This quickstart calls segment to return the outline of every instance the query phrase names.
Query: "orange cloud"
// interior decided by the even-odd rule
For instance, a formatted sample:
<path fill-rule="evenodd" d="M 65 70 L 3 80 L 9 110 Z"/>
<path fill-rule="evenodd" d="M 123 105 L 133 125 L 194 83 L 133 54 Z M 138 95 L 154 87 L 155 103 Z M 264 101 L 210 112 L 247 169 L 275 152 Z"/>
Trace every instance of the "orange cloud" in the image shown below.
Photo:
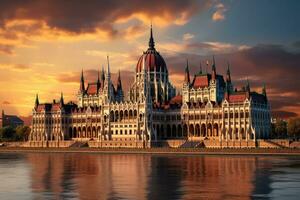
<path fill-rule="evenodd" d="M 213 21 L 223 21 L 225 18 L 225 13 L 227 10 L 224 5 L 225 4 L 220 3 L 215 6 L 216 10 L 212 16 Z"/>

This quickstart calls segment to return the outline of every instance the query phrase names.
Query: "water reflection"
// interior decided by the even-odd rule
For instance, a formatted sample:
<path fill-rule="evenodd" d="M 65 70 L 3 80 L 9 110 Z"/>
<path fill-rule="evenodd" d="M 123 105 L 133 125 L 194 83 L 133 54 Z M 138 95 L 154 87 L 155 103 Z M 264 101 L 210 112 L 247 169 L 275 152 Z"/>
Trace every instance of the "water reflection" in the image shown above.
<path fill-rule="evenodd" d="M 23 182 L 30 180 L 21 191 L 24 199 L 140 199 L 246 199 L 259 198 L 264 199 L 280 197 L 284 195 L 290 195 L 289 200 L 300 195 L 300 158 L 268 157 L 240 156 L 172 156 L 109 154 L 68 153 L 64 154 L 58 153 L 29 153 L 27 154 L 0 154 L 0 167 L 1 171 L 10 167 L 12 171 L 24 170 Z M 12 175 L 9 180 L 6 174 L 0 173 L 0 179 L 18 182 L 20 177 Z M 0 188 L 0 199 L 6 193 Z M 15 194 L 10 194 L 13 200 Z M 12 191 L 13 186 L 9 186 Z"/>

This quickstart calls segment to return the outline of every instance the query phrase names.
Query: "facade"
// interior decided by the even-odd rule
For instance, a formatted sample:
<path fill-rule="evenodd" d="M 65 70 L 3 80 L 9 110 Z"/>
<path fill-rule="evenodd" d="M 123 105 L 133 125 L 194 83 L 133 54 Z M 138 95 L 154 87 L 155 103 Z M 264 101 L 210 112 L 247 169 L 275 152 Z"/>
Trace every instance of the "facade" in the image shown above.
<path fill-rule="evenodd" d="M 22 126 L 24 125 L 24 121 L 17 116 L 15 115 L 8 115 L 4 113 L 4 110 L 2 110 L 2 112 L 0 120 L 0 127 L 10 126 L 13 127 Z"/>
<path fill-rule="evenodd" d="M 53 103 L 40 103 L 37 95 L 33 111 L 32 130 L 30 137 L 30 141 L 62 141 L 69 140 L 90 141 L 94 146 L 109 147 L 149 147 L 157 145 L 159 142 L 168 140 L 187 141 L 253 141 L 269 137 L 270 123 L 270 108 L 264 86 L 261 93 L 251 91 L 249 83 L 239 90 L 234 88 L 231 78 L 229 66 L 225 77 L 217 73 L 217 67 L 213 58 L 211 73 L 205 73 L 201 70 L 191 78 L 187 61 L 184 73 L 185 77 L 181 90 L 181 95 L 176 95 L 176 90 L 170 81 L 167 66 L 163 58 L 156 49 L 151 28 L 149 46 L 139 59 L 135 71 L 135 79 L 126 96 L 123 91 L 120 71 L 116 86 L 112 83 L 110 69 L 109 59 L 107 59 L 107 70 L 99 73 L 96 82 L 85 84 L 84 75 L 82 71 L 79 89 L 77 95 L 77 104 L 70 102 L 65 104 L 63 94 L 58 102 L 54 100 Z"/>

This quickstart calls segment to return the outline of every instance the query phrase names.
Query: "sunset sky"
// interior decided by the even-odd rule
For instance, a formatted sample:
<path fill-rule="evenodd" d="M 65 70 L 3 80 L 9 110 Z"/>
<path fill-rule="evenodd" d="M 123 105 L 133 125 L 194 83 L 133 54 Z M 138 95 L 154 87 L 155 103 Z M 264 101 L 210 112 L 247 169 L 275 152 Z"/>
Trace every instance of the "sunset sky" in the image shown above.
<path fill-rule="evenodd" d="M 4 109 L 6 113 L 27 116 L 31 114 L 36 93 L 40 95 L 40 102 L 48 102 L 55 98 L 59 100 L 60 92 L 64 93 L 65 101 L 76 100 L 76 95 L 79 87 L 80 73 L 83 68 L 86 81 L 95 82 L 97 71 L 106 65 L 106 55 L 110 54 L 111 70 L 114 75 L 120 68 L 123 84 L 127 85 L 133 81 L 133 75 L 138 58 L 148 48 L 149 28 L 152 20 L 156 48 L 165 59 L 172 82 L 180 89 L 186 60 L 188 58 L 192 73 L 198 72 L 200 60 L 205 65 L 206 60 L 215 56 L 217 73 L 224 74 L 228 61 L 231 65 L 232 79 L 238 87 L 249 78 L 251 89 L 259 91 L 265 82 L 274 117 L 293 117 L 300 114 L 300 1 L 292 0 L 230 0 L 226 1 L 212 0 L 201 0 L 197 1 L 181 0 L 166 1 L 162 0 L 142 1 L 138 0 L 82 1 L 38 0 L 34 1 L 20 0 L 0 0 L 0 109 Z"/>

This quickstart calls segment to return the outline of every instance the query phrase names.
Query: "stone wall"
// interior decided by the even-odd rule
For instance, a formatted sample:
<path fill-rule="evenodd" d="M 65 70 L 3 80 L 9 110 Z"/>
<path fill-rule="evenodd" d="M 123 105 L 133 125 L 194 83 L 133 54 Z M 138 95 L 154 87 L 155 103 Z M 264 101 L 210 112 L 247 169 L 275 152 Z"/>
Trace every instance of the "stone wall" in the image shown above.
<path fill-rule="evenodd" d="M 88 145 L 89 147 L 98 148 L 145 148 L 150 148 L 150 144 L 149 142 L 137 141 L 100 141 L 88 141 Z"/>

